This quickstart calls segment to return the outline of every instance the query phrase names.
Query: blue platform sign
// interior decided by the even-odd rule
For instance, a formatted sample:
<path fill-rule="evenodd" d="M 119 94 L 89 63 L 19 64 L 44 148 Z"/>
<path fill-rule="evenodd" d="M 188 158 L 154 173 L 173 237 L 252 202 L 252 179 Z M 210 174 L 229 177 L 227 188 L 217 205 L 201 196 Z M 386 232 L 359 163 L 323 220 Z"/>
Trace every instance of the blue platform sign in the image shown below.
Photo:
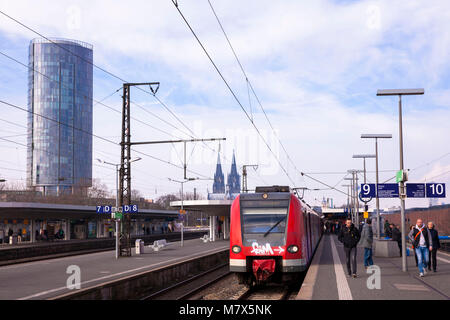
<path fill-rule="evenodd" d="M 397 183 L 387 183 L 385 184 L 378 184 L 377 186 L 377 190 L 378 198 L 398 198 L 399 196 L 399 187 Z"/>
<path fill-rule="evenodd" d="M 360 194 L 362 198 L 371 198 L 376 197 L 376 184 L 361 184 L 361 190 Z"/>
<path fill-rule="evenodd" d="M 118 211 L 124 213 L 138 213 L 138 205 L 126 205 L 119 207 Z M 116 207 L 112 206 L 96 206 L 96 212 L 99 214 L 109 214 L 116 210 Z"/>
<path fill-rule="evenodd" d="M 409 183 L 407 184 L 406 185 L 406 194 L 408 198 L 425 198 L 425 184 L 423 183 Z"/>
<path fill-rule="evenodd" d="M 100 214 L 106 214 L 111 213 L 111 208 L 113 207 L 109 206 L 96 206 L 96 212 Z"/>
<path fill-rule="evenodd" d="M 427 183 L 426 186 L 426 194 L 427 198 L 445 198 L 446 196 L 445 183 Z"/>
<path fill-rule="evenodd" d="M 138 211 L 138 205 L 125 205 L 121 207 L 123 208 L 123 213 L 137 213 Z"/>

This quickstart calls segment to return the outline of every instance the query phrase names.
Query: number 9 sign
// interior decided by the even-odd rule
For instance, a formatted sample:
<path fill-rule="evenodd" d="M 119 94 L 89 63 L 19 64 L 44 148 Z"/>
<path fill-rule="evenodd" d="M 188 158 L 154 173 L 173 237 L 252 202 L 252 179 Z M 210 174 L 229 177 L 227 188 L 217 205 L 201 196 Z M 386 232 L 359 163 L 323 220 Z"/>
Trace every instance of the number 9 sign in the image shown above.
<path fill-rule="evenodd" d="M 376 191 L 375 184 L 361 184 L 361 197 L 366 198 L 372 198 L 376 196 Z"/>

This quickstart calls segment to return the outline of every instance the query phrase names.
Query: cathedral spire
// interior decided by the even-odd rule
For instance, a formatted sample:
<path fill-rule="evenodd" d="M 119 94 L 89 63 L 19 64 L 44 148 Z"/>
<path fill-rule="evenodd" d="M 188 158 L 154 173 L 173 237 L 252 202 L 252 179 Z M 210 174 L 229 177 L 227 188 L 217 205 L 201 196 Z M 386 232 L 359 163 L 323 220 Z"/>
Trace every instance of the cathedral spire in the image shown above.
<path fill-rule="evenodd" d="M 214 175 L 213 192 L 214 193 L 225 193 L 225 188 L 224 175 L 222 171 L 222 168 L 220 158 L 220 151 L 218 154 L 217 160 L 216 171 Z"/>
<path fill-rule="evenodd" d="M 235 156 L 235 152 L 233 149 L 233 155 L 230 174 L 228 174 L 227 185 L 229 189 L 230 194 L 236 193 L 240 193 L 241 189 L 240 180 L 240 176 L 237 170 L 237 168 Z"/>

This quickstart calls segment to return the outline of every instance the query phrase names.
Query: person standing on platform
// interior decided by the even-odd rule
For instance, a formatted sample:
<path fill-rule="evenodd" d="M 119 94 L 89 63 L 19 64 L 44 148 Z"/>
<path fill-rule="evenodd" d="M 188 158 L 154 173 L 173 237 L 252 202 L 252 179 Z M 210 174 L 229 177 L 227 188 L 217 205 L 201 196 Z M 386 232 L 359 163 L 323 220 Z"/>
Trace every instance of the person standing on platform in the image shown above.
<path fill-rule="evenodd" d="M 368 266 L 373 265 L 372 253 L 373 235 L 373 231 L 371 225 L 371 220 L 369 219 L 368 218 L 362 229 L 361 236 L 360 242 L 361 240 L 361 245 L 364 249 L 364 265 L 367 270 Z"/>
<path fill-rule="evenodd" d="M 347 219 L 345 225 L 341 229 L 338 238 L 339 241 L 343 243 L 346 256 L 348 275 L 354 278 L 358 277 L 357 276 L 357 272 L 356 268 L 357 264 L 356 261 L 357 249 L 357 245 L 360 239 L 360 234 L 357 228 L 353 224 L 351 219 Z"/>
<path fill-rule="evenodd" d="M 390 224 L 388 220 L 385 220 L 384 227 L 384 231 L 385 237 L 388 237 L 390 229 L 390 227 L 389 229 Z"/>
<path fill-rule="evenodd" d="M 433 265 L 433 272 L 436 272 L 437 262 L 437 251 L 440 247 L 440 243 L 439 239 L 438 232 L 435 228 L 434 223 L 430 221 L 429 223 L 428 221 L 428 229 L 430 233 L 431 237 L 431 243 L 432 249 L 430 252 L 430 258 L 428 264 L 428 270 L 431 271 L 431 265 Z"/>
<path fill-rule="evenodd" d="M 411 241 L 416 254 L 418 259 L 419 276 L 422 277 L 426 274 L 426 270 L 428 266 L 429 256 L 429 251 L 432 251 L 432 247 L 431 236 L 429 229 L 425 227 L 422 219 L 418 219 L 415 228 L 411 230 L 409 234 L 409 238 Z"/>
<path fill-rule="evenodd" d="M 400 230 L 398 229 L 396 225 L 392 224 L 391 223 L 392 233 L 392 241 L 396 241 L 398 245 L 400 252 L 400 256 L 402 256 L 402 239 Z"/>

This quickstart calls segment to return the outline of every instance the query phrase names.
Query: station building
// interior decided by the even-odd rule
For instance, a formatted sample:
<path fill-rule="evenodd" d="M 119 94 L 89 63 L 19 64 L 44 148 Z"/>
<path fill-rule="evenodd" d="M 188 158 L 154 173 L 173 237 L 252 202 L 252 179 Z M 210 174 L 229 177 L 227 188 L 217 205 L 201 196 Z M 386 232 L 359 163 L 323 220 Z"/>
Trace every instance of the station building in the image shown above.
<path fill-rule="evenodd" d="M 80 239 L 107 238 L 114 236 L 114 223 L 111 219 L 110 214 L 96 214 L 96 206 L 38 203 L 16 202 L 0 202 L 0 243 L 10 243 L 10 236 L 12 236 L 11 242 L 26 242 Z M 131 218 L 132 236 L 167 233 L 175 224 L 178 214 L 177 210 L 149 209 L 140 209 L 138 213 L 132 214 Z"/>

